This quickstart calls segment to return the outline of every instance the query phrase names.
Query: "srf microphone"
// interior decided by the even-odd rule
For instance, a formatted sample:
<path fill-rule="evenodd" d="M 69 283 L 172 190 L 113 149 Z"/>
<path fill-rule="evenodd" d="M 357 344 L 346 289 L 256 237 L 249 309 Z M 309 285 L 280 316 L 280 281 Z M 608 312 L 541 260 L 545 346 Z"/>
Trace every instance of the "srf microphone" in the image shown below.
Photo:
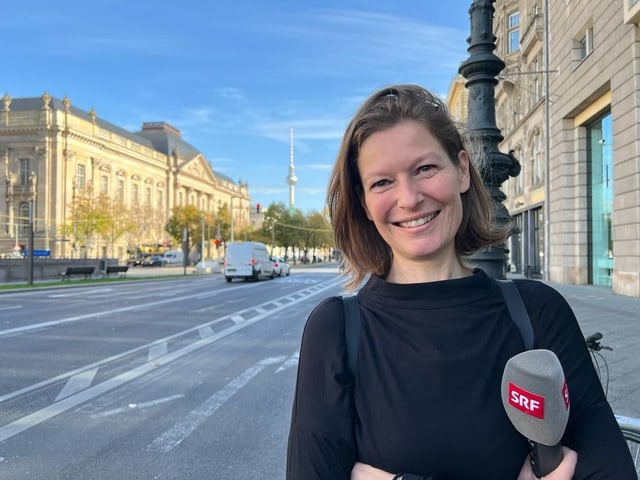
<path fill-rule="evenodd" d="M 520 353 L 507 361 L 502 379 L 501 390 L 503 405 L 508 417 L 516 430 L 528 439 L 531 445 L 531 463 L 534 474 L 539 478 L 548 474 L 559 465 L 563 458 L 562 448 L 560 442 L 568 421 L 570 405 L 568 391 L 563 369 L 556 355 L 548 349 L 535 349 Z"/>

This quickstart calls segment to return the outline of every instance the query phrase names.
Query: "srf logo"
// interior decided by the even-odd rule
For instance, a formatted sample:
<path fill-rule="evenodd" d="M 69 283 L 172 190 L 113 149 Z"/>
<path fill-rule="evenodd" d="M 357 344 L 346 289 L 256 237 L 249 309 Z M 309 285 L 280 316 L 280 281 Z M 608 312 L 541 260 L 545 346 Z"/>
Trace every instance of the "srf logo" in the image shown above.
<path fill-rule="evenodd" d="M 527 414 L 540 419 L 544 419 L 544 405 L 545 399 L 544 397 L 528 391 L 510 382 L 508 389 L 508 399 L 511 406 Z"/>
<path fill-rule="evenodd" d="M 563 397 L 566 409 L 568 409 L 570 404 L 568 388 L 566 380 L 566 378 L 562 388 L 562 397 Z"/>

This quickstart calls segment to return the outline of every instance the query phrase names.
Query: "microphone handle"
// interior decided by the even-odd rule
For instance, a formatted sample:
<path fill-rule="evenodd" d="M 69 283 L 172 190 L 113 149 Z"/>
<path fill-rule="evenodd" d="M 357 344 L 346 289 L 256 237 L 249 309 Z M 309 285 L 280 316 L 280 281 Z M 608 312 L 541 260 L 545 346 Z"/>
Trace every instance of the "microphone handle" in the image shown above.
<path fill-rule="evenodd" d="M 531 463 L 533 472 L 536 477 L 540 478 L 547 475 L 557 468 L 564 456 L 561 445 L 549 446 L 530 441 L 531 447 Z"/>

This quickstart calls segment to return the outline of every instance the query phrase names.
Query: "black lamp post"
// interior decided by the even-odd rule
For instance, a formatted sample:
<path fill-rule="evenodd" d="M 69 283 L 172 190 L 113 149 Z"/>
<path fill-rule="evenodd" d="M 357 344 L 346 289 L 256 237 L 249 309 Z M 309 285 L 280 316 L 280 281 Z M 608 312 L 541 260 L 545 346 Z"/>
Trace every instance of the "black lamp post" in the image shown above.
<path fill-rule="evenodd" d="M 501 184 L 510 176 L 515 177 L 520 173 L 520 164 L 510 151 L 509 155 L 498 151 L 498 144 L 504 139 L 496 125 L 495 104 L 495 86 L 498 82 L 496 77 L 505 66 L 504 62 L 494 54 L 496 38 L 493 34 L 494 0 L 474 0 L 469 10 L 471 26 L 468 51 L 471 56 L 459 67 L 459 73 L 465 77 L 468 90 L 468 126 L 472 148 L 476 149 L 480 157 L 479 167 L 484 181 L 495 203 L 497 222 L 504 224 L 510 220 L 510 216 L 502 202 L 507 198 L 500 188 Z M 474 263 L 492 277 L 502 279 L 506 278 L 506 264 L 508 251 L 504 245 L 495 245 L 473 255 Z"/>

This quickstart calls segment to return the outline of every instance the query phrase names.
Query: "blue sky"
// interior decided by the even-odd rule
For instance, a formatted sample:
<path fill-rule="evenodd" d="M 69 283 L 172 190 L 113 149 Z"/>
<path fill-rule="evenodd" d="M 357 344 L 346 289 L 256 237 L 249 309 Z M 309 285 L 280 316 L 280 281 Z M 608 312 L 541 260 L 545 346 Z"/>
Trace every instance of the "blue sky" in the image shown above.
<path fill-rule="evenodd" d="M 470 0 L 361 0 L 339 2 L 331 0 L 213 0 L 153 1 L 109 0 L 3 0 L 0 31 L 3 53 L 0 94 L 8 93 L 12 98 L 40 96 L 44 91 L 60 99 L 68 95 L 73 105 L 86 111 L 94 107 L 99 117 L 133 132 L 140 130 L 143 122 L 166 121 L 181 131 L 183 138 L 204 154 L 217 172 L 248 182 L 252 203 L 288 202 L 289 131 L 293 127 L 296 176 L 295 205 L 306 213 L 323 209 L 327 181 L 345 126 L 362 100 L 378 88 L 393 83 L 419 83 L 444 96 L 461 62 L 467 58 Z"/>

